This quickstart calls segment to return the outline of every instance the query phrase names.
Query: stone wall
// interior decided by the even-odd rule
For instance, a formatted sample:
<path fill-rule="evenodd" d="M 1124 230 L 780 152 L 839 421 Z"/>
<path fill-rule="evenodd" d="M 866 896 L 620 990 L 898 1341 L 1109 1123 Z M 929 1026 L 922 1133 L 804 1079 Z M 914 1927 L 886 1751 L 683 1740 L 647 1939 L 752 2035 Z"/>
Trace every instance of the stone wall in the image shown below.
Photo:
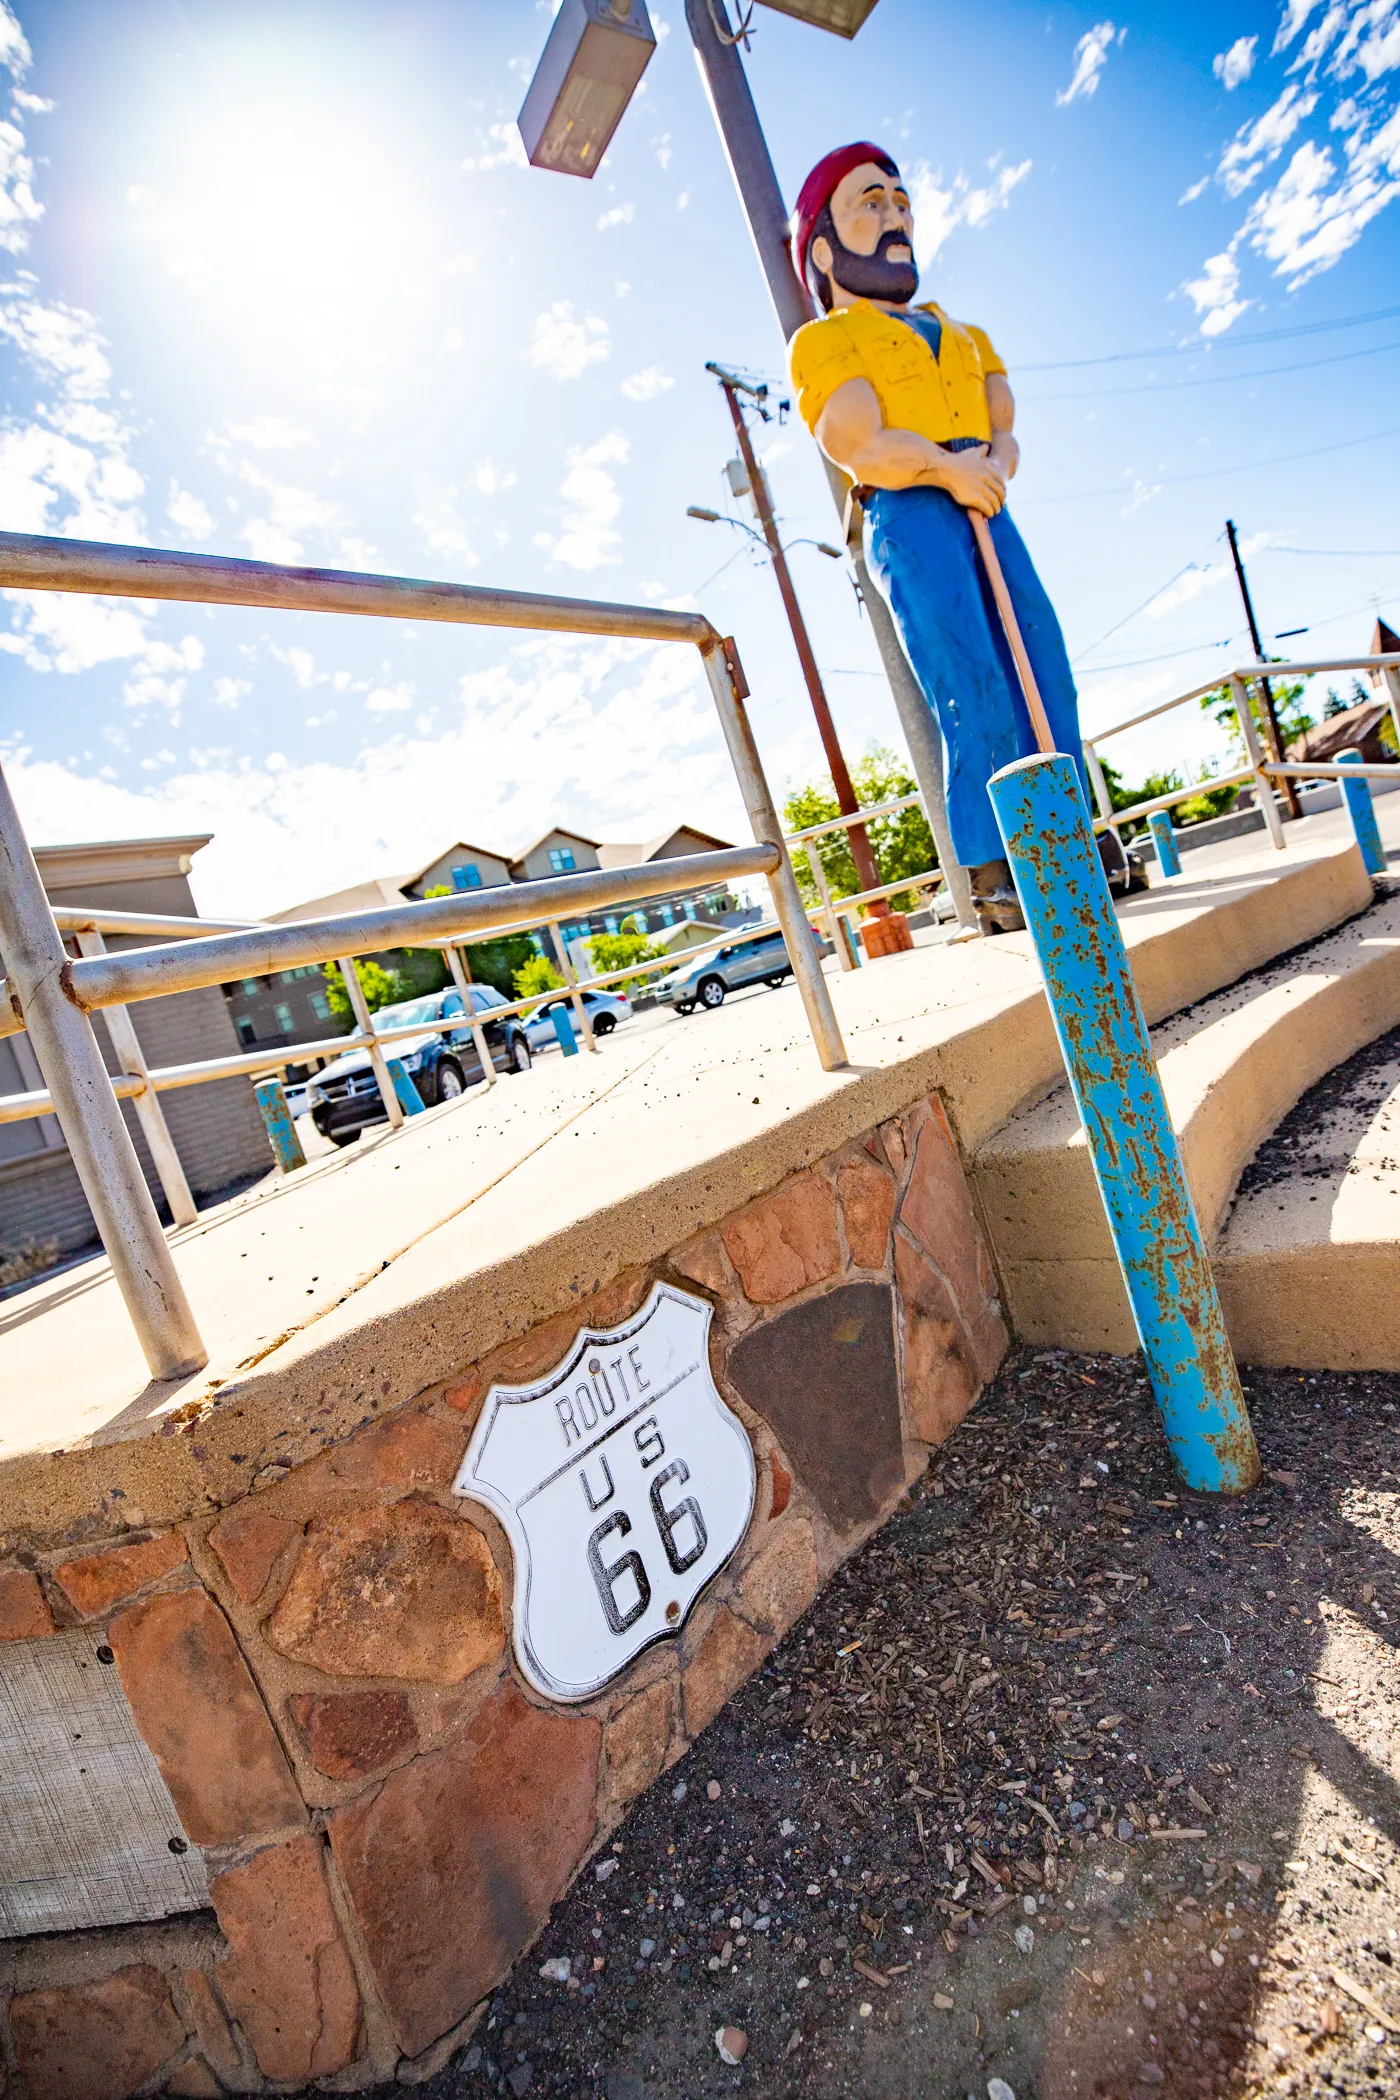
<path fill-rule="evenodd" d="M 635 1797 L 687 1749 L 810 1602 L 840 1561 L 891 1511 L 997 1366 L 1006 1344 L 993 1277 L 942 1106 L 935 1097 L 856 1139 L 702 1234 L 478 1362 L 464 1344 L 461 1372 L 297 1468 L 265 1468 L 256 1493 L 169 1531 L 63 1546 L 46 1539 L 0 1568 L 0 1640 L 38 1643 L 77 1628 L 99 1636 L 98 1665 L 114 1669 L 208 1879 L 209 1907 L 185 1918 L 0 1943 L 1 2037 L 11 2100 L 115 2100 L 138 2090 L 196 2095 L 328 2079 L 339 2089 L 430 2075 Z M 674 1638 L 649 1649 L 605 1694 L 580 1707 L 549 1706 L 526 1688 L 509 1660 L 510 1556 L 504 1533 L 479 1503 L 455 1501 L 450 1489 L 488 1387 L 542 1376 L 564 1356 L 581 1326 L 610 1327 L 636 1312 L 659 1277 L 713 1301 L 712 1373 L 753 1441 L 759 1492 L 748 1535 Z"/>

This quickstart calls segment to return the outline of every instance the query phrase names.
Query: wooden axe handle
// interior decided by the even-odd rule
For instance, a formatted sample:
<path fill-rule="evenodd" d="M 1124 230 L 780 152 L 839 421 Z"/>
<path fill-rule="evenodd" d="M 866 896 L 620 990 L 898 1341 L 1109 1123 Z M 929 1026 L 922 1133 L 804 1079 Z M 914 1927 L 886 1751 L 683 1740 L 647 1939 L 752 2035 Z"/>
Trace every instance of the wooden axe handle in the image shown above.
<path fill-rule="evenodd" d="M 1054 753 L 1056 746 L 991 535 L 987 518 L 977 510 L 969 509 L 967 513 L 1016 666 L 1032 727 L 1040 752 Z"/>

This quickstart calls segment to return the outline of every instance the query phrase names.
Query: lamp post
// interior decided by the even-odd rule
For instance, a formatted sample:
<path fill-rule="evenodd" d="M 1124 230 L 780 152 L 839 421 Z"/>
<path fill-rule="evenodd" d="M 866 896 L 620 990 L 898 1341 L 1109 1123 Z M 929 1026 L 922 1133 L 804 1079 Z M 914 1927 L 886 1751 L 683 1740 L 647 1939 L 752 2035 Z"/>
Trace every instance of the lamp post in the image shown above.
<path fill-rule="evenodd" d="M 757 460 L 739 395 L 742 391 L 753 397 L 763 415 L 767 387 L 758 387 L 711 361 L 706 367 L 718 380 L 726 398 L 762 534 L 780 591 L 841 814 L 854 815 L 860 806 L 843 754 L 801 608 L 798 601 L 778 529 L 765 476 Z M 852 825 L 848 833 L 860 891 L 880 888 L 881 878 L 865 826 Z M 876 916 L 888 916 L 889 904 L 879 899 L 870 908 Z"/>
<path fill-rule="evenodd" d="M 795 273 L 789 249 L 787 213 L 738 50 L 743 37 L 730 24 L 725 0 L 686 0 L 686 19 L 716 121 L 785 342 L 816 313 L 813 301 Z M 521 131 L 532 162 L 591 178 L 622 114 L 599 41 L 583 33 L 612 27 L 614 49 L 621 21 L 651 33 L 643 0 L 564 0 L 521 114 Z M 931 710 L 904 653 L 887 604 L 871 582 L 862 547 L 859 508 L 848 504 L 844 478 L 828 463 L 827 476 L 837 510 L 846 522 L 847 547 L 889 685 L 959 923 L 976 929 L 967 873 L 956 861 L 947 820 L 941 740 Z M 764 0 L 780 12 L 848 38 L 855 36 L 876 0 Z M 547 112 L 565 104 L 574 113 L 571 152 L 546 152 L 541 110 L 547 94 L 541 80 L 548 80 Z M 598 134 L 586 153 L 580 134 L 590 113 Z"/>

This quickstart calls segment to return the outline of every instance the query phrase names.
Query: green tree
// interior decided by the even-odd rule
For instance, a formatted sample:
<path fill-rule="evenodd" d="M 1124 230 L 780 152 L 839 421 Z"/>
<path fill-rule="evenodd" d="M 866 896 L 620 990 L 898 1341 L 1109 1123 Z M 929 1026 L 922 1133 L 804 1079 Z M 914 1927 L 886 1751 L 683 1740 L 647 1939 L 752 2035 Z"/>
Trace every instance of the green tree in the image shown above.
<path fill-rule="evenodd" d="M 518 933 L 483 942 L 465 944 L 464 951 L 471 980 L 491 986 L 507 999 L 515 997 L 514 974 L 538 954 L 537 941 L 528 933 Z M 432 959 L 442 974 L 433 982 L 414 983 L 413 989 L 426 992 L 440 988 L 450 978 L 450 968 L 441 950 L 402 952 L 420 956 L 426 964 Z M 432 887 L 424 893 L 428 899 L 456 894 L 447 884 Z"/>
<path fill-rule="evenodd" d="M 659 958 L 664 951 L 642 933 L 635 917 L 628 917 L 617 934 L 590 934 L 588 940 L 594 971 L 600 974 L 624 969 Z M 647 983 L 647 978 L 622 980 L 608 989 L 629 992 L 639 983 Z"/>
<path fill-rule="evenodd" d="M 366 1003 L 371 1013 L 397 1001 L 401 995 L 401 984 L 396 972 L 386 970 L 373 961 L 359 960 L 354 964 Z M 354 1026 L 354 1015 L 343 980 L 338 970 L 326 974 L 326 994 L 332 1015 L 344 1030 Z"/>
<path fill-rule="evenodd" d="M 882 884 L 938 866 L 936 847 L 922 807 L 916 806 L 872 821 L 866 826 Z M 906 763 L 886 746 L 872 744 L 852 769 L 852 781 L 861 805 L 872 805 L 914 794 L 918 786 Z M 790 831 L 803 830 L 841 814 L 829 778 L 822 776 L 790 791 L 784 802 L 785 827 Z M 845 828 L 813 842 L 834 898 L 853 895 L 861 889 Z M 792 859 L 804 902 L 810 906 L 820 901 L 804 848 L 796 849 Z M 896 909 L 907 909 L 913 898 L 904 894 L 891 900 Z"/>
<path fill-rule="evenodd" d="M 1301 680 L 1283 683 L 1271 681 L 1275 713 L 1285 748 L 1315 726 L 1314 718 L 1301 704 L 1306 685 Z M 1231 683 L 1226 681 L 1201 697 L 1200 706 L 1227 735 L 1237 764 L 1246 763 Z M 1268 730 L 1258 686 L 1256 681 L 1248 686 L 1250 708 L 1262 745 L 1268 750 Z"/>
<path fill-rule="evenodd" d="M 513 974 L 513 995 L 519 999 L 538 997 L 542 999 L 550 992 L 563 988 L 565 981 L 549 957 L 539 953 L 533 953 Z"/>
<path fill-rule="evenodd" d="M 1126 785 L 1121 773 L 1109 763 L 1100 759 L 1113 809 L 1120 810 L 1171 792 L 1185 785 L 1179 772 L 1173 770 L 1148 775 L 1140 785 Z M 1239 791 L 1237 786 L 1213 787 L 1207 785 L 1213 776 L 1207 768 L 1197 775 L 1203 792 L 1173 806 L 1171 813 L 1173 825 L 1182 826 L 1222 814 L 1234 805 Z M 1130 839 L 1145 829 L 1145 821 L 1122 828 Z"/>

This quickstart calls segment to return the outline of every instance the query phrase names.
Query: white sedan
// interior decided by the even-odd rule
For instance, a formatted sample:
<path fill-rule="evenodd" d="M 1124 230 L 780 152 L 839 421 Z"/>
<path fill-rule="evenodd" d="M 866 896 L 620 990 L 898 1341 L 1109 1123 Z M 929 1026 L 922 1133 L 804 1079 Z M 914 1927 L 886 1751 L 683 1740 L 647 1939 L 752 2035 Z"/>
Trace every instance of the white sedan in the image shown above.
<path fill-rule="evenodd" d="M 600 1038 L 610 1033 L 619 1023 L 631 1017 L 632 1007 L 623 994 L 585 990 L 581 996 L 594 1036 Z M 554 1012 L 561 1006 L 567 1009 L 577 1035 L 576 1020 L 569 995 L 553 997 L 548 1004 L 533 1013 L 525 1025 L 526 1038 L 533 1054 L 557 1045 L 558 1040 L 554 1025 Z"/>

